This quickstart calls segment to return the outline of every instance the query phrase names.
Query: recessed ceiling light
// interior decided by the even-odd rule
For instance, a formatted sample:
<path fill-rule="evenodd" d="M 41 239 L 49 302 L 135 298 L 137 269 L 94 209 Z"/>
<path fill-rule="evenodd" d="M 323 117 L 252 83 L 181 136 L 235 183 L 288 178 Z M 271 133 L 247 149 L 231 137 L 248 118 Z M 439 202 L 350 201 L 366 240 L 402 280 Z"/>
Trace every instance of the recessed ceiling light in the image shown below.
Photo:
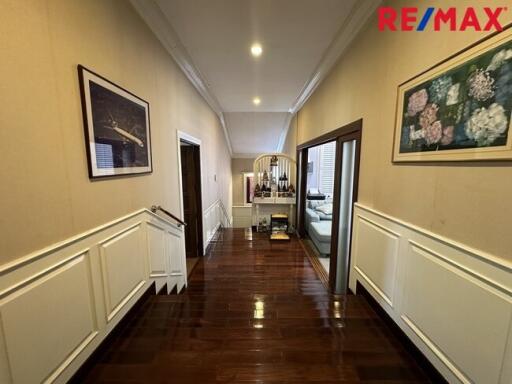
<path fill-rule="evenodd" d="M 260 57 L 263 51 L 262 46 L 258 43 L 256 43 L 251 46 L 251 54 L 255 57 Z"/>
<path fill-rule="evenodd" d="M 261 101 L 259 97 L 255 97 L 253 100 L 253 104 L 258 105 L 262 102 Z"/>

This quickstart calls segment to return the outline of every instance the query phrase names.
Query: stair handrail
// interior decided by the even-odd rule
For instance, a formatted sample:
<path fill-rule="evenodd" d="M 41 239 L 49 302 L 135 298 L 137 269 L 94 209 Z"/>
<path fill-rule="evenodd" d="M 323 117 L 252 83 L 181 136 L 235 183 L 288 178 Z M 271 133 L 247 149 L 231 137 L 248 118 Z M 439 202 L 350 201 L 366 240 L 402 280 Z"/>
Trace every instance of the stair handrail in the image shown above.
<path fill-rule="evenodd" d="M 167 215 L 179 223 L 176 225 L 179 227 L 183 226 L 187 226 L 187 224 L 182 220 L 176 216 L 169 212 L 169 211 L 158 205 L 154 205 L 150 207 L 151 212 L 155 213 L 158 211 L 160 211 Z"/>

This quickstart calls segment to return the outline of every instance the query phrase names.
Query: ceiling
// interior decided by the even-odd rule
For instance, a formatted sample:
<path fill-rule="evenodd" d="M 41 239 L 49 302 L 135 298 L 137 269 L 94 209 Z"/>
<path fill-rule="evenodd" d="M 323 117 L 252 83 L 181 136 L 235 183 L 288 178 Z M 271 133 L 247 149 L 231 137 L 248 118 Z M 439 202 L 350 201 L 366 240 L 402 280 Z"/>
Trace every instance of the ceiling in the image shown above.
<path fill-rule="evenodd" d="M 236 157 L 253 157 L 252 155 L 271 152 L 275 152 L 277 147 L 277 142 L 287 122 L 289 123 L 288 116 L 289 112 L 231 112 L 225 114 L 226 124 L 228 128 L 230 140 Z"/>
<path fill-rule="evenodd" d="M 309 96 L 318 83 L 342 52 L 377 5 L 377 0 L 132 0 L 133 5 L 177 61 L 192 82 L 221 118 L 232 154 L 239 156 L 279 151 L 287 131 L 291 116 Z M 250 46 L 257 41 L 263 48 L 263 54 L 255 59 L 250 52 Z M 259 97 L 262 101 L 257 107 L 253 103 L 253 97 Z"/>

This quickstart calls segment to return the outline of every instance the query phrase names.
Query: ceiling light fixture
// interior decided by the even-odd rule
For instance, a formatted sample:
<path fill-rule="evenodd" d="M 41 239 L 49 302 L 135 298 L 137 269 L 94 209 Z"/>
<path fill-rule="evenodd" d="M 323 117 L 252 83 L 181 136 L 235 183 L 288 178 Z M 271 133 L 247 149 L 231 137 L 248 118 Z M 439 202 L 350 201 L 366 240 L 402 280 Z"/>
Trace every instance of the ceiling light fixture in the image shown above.
<path fill-rule="evenodd" d="M 252 56 L 257 57 L 261 56 L 261 55 L 263 51 L 262 46 L 258 43 L 254 43 L 251 47 L 251 52 Z"/>
<path fill-rule="evenodd" d="M 255 97 L 253 100 L 253 104 L 257 106 L 258 105 L 262 102 L 261 101 L 259 97 Z"/>

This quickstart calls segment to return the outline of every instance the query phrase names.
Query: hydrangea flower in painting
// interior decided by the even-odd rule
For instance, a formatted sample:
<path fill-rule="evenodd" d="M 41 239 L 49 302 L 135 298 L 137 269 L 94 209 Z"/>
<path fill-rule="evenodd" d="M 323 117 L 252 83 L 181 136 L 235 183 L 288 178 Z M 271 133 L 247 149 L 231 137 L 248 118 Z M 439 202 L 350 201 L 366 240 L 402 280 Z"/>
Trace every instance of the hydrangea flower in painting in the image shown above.
<path fill-rule="evenodd" d="M 439 142 L 442 138 L 443 133 L 442 129 L 442 125 L 440 121 L 435 121 L 434 123 L 423 129 L 424 131 L 424 138 L 428 146 Z"/>
<path fill-rule="evenodd" d="M 439 109 L 439 107 L 435 104 L 428 104 L 425 108 L 420 115 L 419 120 L 420 126 L 424 129 L 429 126 L 433 124 L 437 119 L 437 113 Z"/>
<path fill-rule="evenodd" d="M 428 99 L 428 94 L 426 90 L 422 89 L 412 94 L 409 98 L 408 104 L 408 108 L 407 112 L 410 117 L 414 116 L 418 113 L 422 111 L 425 107 L 427 103 Z"/>
<path fill-rule="evenodd" d="M 448 127 L 443 127 L 442 132 L 442 137 L 440 143 L 443 145 L 448 145 L 452 143 L 454 139 L 454 126 L 446 126 Z"/>
<path fill-rule="evenodd" d="M 468 79 L 469 92 L 469 96 L 470 96 L 479 101 L 485 101 L 494 96 L 494 84 L 495 80 L 490 76 L 489 72 L 482 69 L 477 69 Z"/>
<path fill-rule="evenodd" d="M 446 99 L 446 105 L 448 106 L 456 104 L 459 102 L 460 83 L 456 83 L 456 84 L 450 86 L 450 87 L 447 92 Z"/>
<path fill-rule="evenodd" d="M 411 142 L 416 140 L 424 138 L 425 131 L 423 129 L 417 130 L 416 131 L 414 125 L 411 125 L 409 128 L 409 139 Z"/>
<path fill-rule="evenodd" d="M 496 81 L 495 100 L 498 104 L 505 105 L 507 104 L 507 101 L 512 99 L 512 63 L 506 63 L 500 67 L 497 77 Z"/>
<path fill-rule="evenodd" d="M 474 111 L 470 119 L 466 122 L 465 129 L 466 134 L 469 138 L 474 140 L 478 146 L 486 146 L 490 145 L 506 131 L 508 126 L 508 120 L 505 114 L 504 108 L 500 105 L 496 103 L 492 103 L 488 108 L 479 108 Z"/>
<path fill-rule="evenodd" d="M 491 60 L 491 62 L 487 68 L 487 71 L 493 71 L 497 69 L 502 65 L 508 60 L 512 59 L 512 49 L 504 49 L 495 54 Z"/>
<path fill-rule="evenodd" d="M 433 102 L 438 104 L 445 99 L 449 90 L 452 85 L 452 81 L 451 77 L 447 76 L 442 76 L 434 80 L 433 79 L 431 86 L 429 87 L 430 99 Z"/>

